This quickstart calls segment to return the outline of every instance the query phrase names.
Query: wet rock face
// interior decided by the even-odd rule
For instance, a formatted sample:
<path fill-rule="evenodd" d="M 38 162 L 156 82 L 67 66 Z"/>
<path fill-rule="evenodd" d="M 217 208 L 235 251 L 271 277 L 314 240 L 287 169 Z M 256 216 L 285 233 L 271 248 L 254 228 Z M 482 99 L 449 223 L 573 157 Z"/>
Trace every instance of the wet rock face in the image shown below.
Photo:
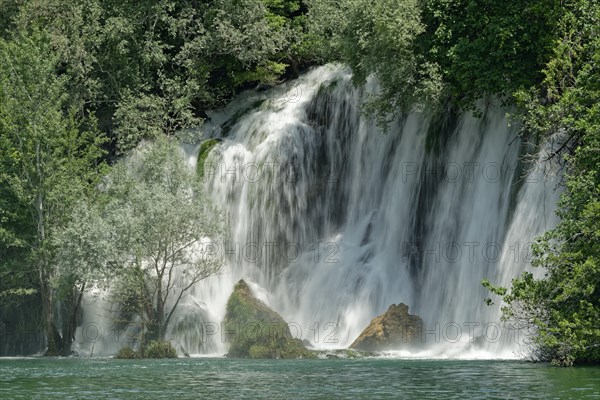
<path fill-rule="evenodd" d="M 251 289 L 243 279 L 235 285 L 234 290 L 227 303 L 226 314 L 223 324 L 227 339 L 231 345 L 227 357 L 242 358 L 284 358 L 288 359 L 299 358 L 312 358 L 317 357 L 314 353 L 306 349 L 301 340 L 292 337 L 288 324 L 280 315 L 254 296 Z"/>
<path fill-rule="evenodd" d="M 349 348 L 366 351 L 374 351 L 397 350 L 416 347 L 421 341 L 421 336 L 423 328 L 423 320 L 418 316 L 409 314 L 407 305 L 402 303 L 398 304 L 392 304 L 385 313 L 373 319 L 370 323 L 350 346 Z"/>

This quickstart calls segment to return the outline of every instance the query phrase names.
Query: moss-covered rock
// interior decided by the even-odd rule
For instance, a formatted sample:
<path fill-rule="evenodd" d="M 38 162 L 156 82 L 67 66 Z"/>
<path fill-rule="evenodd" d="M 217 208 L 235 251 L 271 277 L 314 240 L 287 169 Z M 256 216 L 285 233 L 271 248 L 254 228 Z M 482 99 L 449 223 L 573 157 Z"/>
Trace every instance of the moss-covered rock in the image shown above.
<path fill-rule="evenodd" d="M 351 345 L 350 348 L 359 350 L 368 351 L 398 350 L 404 348 L 417 346 L 420 343 L 423 326 L 423 320 L 418 316 L 409 314 L 407 305 L 401 303 L 397 305 L 392 304 L 385 313 L 373 319 L 367 327 Z"/>
<path fill-rule="evenodd" d="M 199 178 L 204 178 L 204 170 L 205 162 L 210 152 L 220 141 L 219 139 L 213 139 L 208 139 L 203 141 L 200 146 L 197 162 L 197 174 Z"/>
<path fill-rule="evenodd" d="M 227 303 L 226 315 L 223 326 L 225 335 L 231 345 L 227 356 L 239 358 L 266 358 L 270 359 L 277 358 L 287 359 L 304 358 L 316 358 L 315 354 L 305 348 L 301 340 L 293 338 L 287 323 L 279 314 L 272 310 L 261 301 L 255 297 L 250 288 L 245 281 L 241 280 L 235 285 L 234 290 Z"/>

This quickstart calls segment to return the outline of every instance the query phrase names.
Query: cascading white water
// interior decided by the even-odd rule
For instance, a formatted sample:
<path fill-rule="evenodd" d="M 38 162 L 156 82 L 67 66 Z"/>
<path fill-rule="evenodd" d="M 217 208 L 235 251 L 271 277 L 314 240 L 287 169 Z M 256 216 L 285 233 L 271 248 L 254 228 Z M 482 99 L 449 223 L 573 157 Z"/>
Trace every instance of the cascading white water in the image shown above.
<path fill-rule="evenodd" d="M 323 66 L 271 91 L 246 93 L 221 112 L 212 116 L 211 123 L 202 128 L 207 135 L 224 139 L 210 154 L 204 168 L 207 187 L 229 216 L 232 239 L 220 246 L 229 263 L 228 273 L 199 283 L 180 309 L 169 334 L 189 354 L 227 352 L 220 333 L 214 332 L 224 315 L 226 301 L 238 278 L 250 281 L 257 295 L 293 325 L 292 331 L 321 348 L 342 348 L 349 345 L 373 317 L 385 311 L 390 304 L 403 302 L 426 322 L 426 347 L 411 356 L 482 356 L 510 357 L 517 347 L 514 338 L 497 337 L 496 327 L 500 320 L 499 305 L 485 306 L 483 299 L 489 295 L 480 283 L 484 279 L 507 286 L 526 266 L 530 241 L 554 225 L 555 186 L 537 172 L 524 173 L 536 164 L 521 161 L 530 150 L 506 121 L 505 111 L 490 102 L 480 104 L 484 116 L 457 115 L 451 111 L 439 117 L 416 112 L 395 122 L 384 135 L 374 122 L 360 115 L 361 106 L 368 94 L 378 90 L 371 80 L 362 90 L 352 85 L 350 72 L 339 66 Z M 196 164 L 198 146 L 185 149 L 191 164 Z"/>

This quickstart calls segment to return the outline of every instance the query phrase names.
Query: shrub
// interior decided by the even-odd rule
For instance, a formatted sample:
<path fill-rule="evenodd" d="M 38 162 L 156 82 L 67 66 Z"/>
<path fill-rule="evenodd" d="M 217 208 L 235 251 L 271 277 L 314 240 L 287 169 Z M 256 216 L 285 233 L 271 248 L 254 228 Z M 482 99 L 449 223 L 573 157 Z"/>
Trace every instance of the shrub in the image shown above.
<path fill-rule="evenodd" d="M 130 347 L 129 346 L 125 346 L 120 349 L 117 353 L 115 357 L 115 358 L 120 359 L 131 359 L 138 358 L 138 354 Z"/>
<path fill-rule="evenodd" d="M 169 341 L 151 341 L 148 345 L 145 351 L 144 358 L 177 358 L 177 352 L 174 348 Z"/>

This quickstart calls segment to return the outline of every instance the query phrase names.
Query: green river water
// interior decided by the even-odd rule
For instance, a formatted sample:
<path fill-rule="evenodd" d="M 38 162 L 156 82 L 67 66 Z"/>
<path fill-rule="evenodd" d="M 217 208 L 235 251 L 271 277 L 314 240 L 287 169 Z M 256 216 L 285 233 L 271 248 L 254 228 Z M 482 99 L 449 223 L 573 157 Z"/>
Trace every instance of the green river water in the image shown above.
<path fill-rule="evenodd" d="M 372 359 L 278 360 L 191 359 L 147 360 L 79 359 L 75 358 L 57 359 L 29 358 L 25 359 L 0 359 L 0 399 L 222 399 L 226 398 L 275 399 L 335 399 L 339 398 L 358 399 L 600 399 L 600 367 L 560 368 L 518 361 L 488 361 Z"/>

